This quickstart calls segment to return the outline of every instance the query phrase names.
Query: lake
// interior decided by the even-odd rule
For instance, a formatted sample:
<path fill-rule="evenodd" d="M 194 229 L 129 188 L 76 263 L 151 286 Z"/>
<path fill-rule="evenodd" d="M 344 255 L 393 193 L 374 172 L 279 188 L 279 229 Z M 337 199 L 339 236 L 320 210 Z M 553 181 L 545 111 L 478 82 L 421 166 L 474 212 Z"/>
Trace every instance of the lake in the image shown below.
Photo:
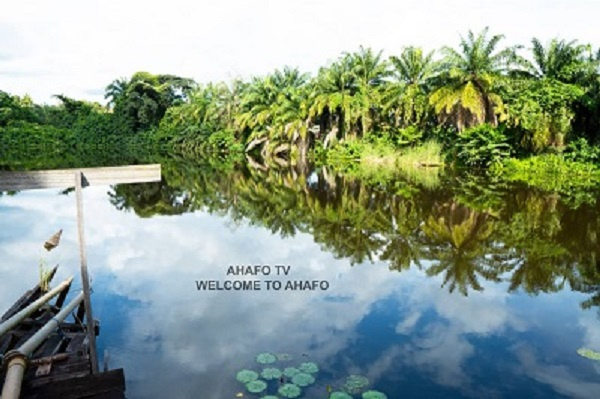
<path fill-rule="evenodd" d="M 379 391 L 391 398 L 600 398 L 600 362 L 579 355 L 581 347 L 600 352 L 600 206 L 596 192 L 577 197 L 554 194 L 477 176 L 441 174 L 435 171 L 413 176 L 343 176 L 321 167 L 304 173 L 291 169 L 265 171 L 163 159 L 163 182 L 87 188 L 83 192 L 88 261 L 92 279 L 94 316 L 100 320 L 99 354 L 108 354 L 111 368 L 125 367 L 128 398 L 258 398 L 276 393 L 293 382 L 303 386 L 299 397 L 319 399 L 344 390 L 354 399 L 366 391 Z M 48 265 L 60 264 L 56 282 L 79 271 L 75 194 L 58 190 L 34 190 L 0 195 L 0 309 L 5 309 L 37 281 L 40 258 Z M 244 382 L 253 379 L 241 370 L 260 372 L 267 387 L 259 393 L 249 393 Z M 60 246 L 50 253 L 42 252 L 43 241 L 59 228 L 64 229 Z M 255 383 L 251 389 L 260 390 L 265 384 Z"/>

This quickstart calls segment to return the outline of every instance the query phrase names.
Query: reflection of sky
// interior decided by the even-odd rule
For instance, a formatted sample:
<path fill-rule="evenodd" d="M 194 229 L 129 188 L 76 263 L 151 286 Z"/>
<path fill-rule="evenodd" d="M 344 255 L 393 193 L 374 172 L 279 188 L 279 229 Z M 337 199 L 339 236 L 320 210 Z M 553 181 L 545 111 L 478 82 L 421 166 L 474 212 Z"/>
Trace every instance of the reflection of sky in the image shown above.
<path fill-rule="evenodd" d="M 119 212 L 107 201 L 106 188 L 87 188 L 83 193 L 89 268 L 93 278 L 95 316 L 101 320 L 100 353 L 107 349 L 112 367 L 125 367 L 130 398 L 177 397 L 229 398 L 241 389 L 232 376 L 242 367 L 251 366 L 253 357 L 261 351 L 290 352 L 300 358 L 302 354 L 320 363 L 323 371 L 307 397 L 324 398 L 326 385 L 338 386 L 349 373 L 365 374 L 374 386 L 392 397 L 561 397 L 596 397 L 600 396 L 599 366 L 575 354 L 578 347 L 600 348 L 600 324 L 596 313 L 578 308 L 583 296 L 567 292 L 535 297 L 507 293 L 505 285 L 484 282 L 485 292 L 471 292 L 468 297 L 441 288 L 441 277 L 429 278 L 416 268 L 400 274 L 379 263 L 350 266 L 348 260 L 337 260 L 321 250 L 308 234 L 283 240 L 262 228 L 233 224 L 225 219 L 202 213 L 140 219 L 132 213 Z M 13 197 L 0 197 L 0 278 L 3 282 L 0 294 L 0 309 L 4 309 L 37 280 L 39 256 L 45 256 L 48 264 L 61 263 L 57 280 L 78 272 L 74 196 L 58 195 L 56 189 L 21 193 Z M 327 280 L 331 286 L 329 292 L 200 292 L 195 289 L 195 279 L 224 279 L 229 264 L 291 264 L 290 279 Z M 40 251 L 41 243 L 60 227 L 64 230 L 60 247 L 48 255 Z"/>

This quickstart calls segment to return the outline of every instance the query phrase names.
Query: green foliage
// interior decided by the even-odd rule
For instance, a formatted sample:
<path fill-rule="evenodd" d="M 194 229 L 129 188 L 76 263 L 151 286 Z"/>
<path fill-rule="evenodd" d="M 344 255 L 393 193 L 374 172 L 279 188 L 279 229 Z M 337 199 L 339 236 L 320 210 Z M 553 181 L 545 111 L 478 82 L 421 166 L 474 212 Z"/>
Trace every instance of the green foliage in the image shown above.
<path fill-rule="evenodd" d="M 476 36 L 472 31 L 468 32 L 467 38 L 461 38 L 460 52 L 448 47 L 443 48 L 445 56 L 443 63 L 442 85 L 430 97 L 430 102 L 434 107 L 442 123 L 455 126 L 458 131 L 484 123 L 488 123 L 494 126 L 497 124 L 497 108 L 502 106 L 502 99 L 495 91 L 494 83 L 518 58 L 514 48 L 495 49 L 503 36 L 498 34 L 488 38 L 488 28 L 486 28 Z"/>
<path fill-rule="evenodd" d="M 484 167 L 501 164 L 504 159 L 510 156 L 510 147 L 504 134 L 503 129 L 495 128 L 488 124 L 484 124 L 476 127 L 465 130 L 459 134 L 456 142 L 456 146 L 458 150 L 457 157 L 460 163 L 467 166 Z"/>
<path fill-rule="evenodd" d="M 441 62 L 434 61 L 434 53 L 410 46 L 386 60 L 381 52 L 363 47 L 341 55 L 312 78 L 295 68 L 285 67 L 264 76 L 224 83 L 199 85 L 190 79 L 169 75 L 138 72 L 129 78 L 117 78 L 105 88 L 107 107 L 58 95 L 59 105 L 35 105 L 27 95 L 23 98 L 0 92 L 0 148 L 24 147 L 60 151 L 74 147 L 107 147 L 137 140 L 137 145 L 188 154 L 212 154 L 217 163 L 232 164 L 231 158 L 241 159 L 244 151 L 269 166 L 291 164 L 306 168 L 311 156 L 320 163 L 343 164 L 355 170 L 354 160 L 367 158 L 372 165 L 376 156 L 381 156 L 380 164 L 393 165 L 397 157 L 393 147 L 415 147 L 432 138 L 443 144 L 460 163 L 488 168 L 506 155 L 505 143 L 511 146 L 511 152 L 520 156 L 549 150 L 560 152 L 572 137 L 585 137 L 593 144 L 600 142 L 600 54 L 593 54 L 590 46 L 557 39 L 544 46 L 533 38 L 532 63 L 517 55 L 518 47 L 501 48 L 502 35 L 490 35 L 486 28 L 479 33 L 467 32 L 456 49 L 443 47 Z M 460 135 L 456 134 L 483 124 L 506 127 L 507 141 L 494 129 L 470 131 Z M 569 149 L 566 153 L 583 155 L 583 150 Z"/>
<path fill-rule="evenodd" d="M 549 147 L 562 147 L 571 129 L 571 123 L 574 117 L 574 113 L 571 107 L 584 93 L 580 87 L 550 79 L 544 79 L 536 81 L 524 80 L 507 81 L 503 87 L 503 94 L 506 99 L 506 105 L 504 118 L 511 129 L 512 127 L 518 139 L 518 145 L 528 151 L 538 153 Z"/>
<path fill-rule="evenodd" d="M 504 166 L 501 173 L 502 177 L 510 181 L 517 181 L 546 191 L 560 193 L 574 206 L 578 206 L 582 203 L 596 203 L 596 192 L 600 187 L 600 169 L 592 164 L 568 160 L 559 155 L 547 154 L 546 155 L 536 156 L 521 160 L 515 159 L 509 159 L 504 162 Z"/>
<path fill-rule="evenodd" d="M 399 129 L 394 135 L 395 143 L 398 146 L 414 145 L 418 143 L 424 136 L 424 132 L 416 126 L 409 126 L 403 129 Z"/>
<path fill-rule="evenodd" d="M 600 148 L 595 146 L 591 146 L 586 139 L 580 138 L 576 140 L 569 143 L 566 148 L 564 153 L 564 157 L 566 160 L 587 163 L 596 163 L 596 164 L 600 162 Z"/>

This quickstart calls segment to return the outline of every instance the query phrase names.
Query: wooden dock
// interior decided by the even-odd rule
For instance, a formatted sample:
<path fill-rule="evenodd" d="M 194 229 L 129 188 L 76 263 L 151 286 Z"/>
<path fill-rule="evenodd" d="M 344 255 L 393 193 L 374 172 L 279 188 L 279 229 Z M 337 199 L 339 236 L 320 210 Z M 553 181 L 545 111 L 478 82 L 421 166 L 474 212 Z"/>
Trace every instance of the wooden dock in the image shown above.
<path fill-rule="evenodd" d="M 89 342 L 84 321 L 85 312 L 83 302 L 75 313 L 73 321 L 63 322 L 32 354 L 29 359 L 20 398 L 28 399 L 125 399 L 125 384 L 124 373 L 122 369 L 92 374 L 89 350 Z M 17 348 L 32 337 L 39 328 L 55 317 L 64 304 L 69 288 L 65 288 L 56 298 L 54 303 L 45 305 L 10 331 L 0 338 L 0 354 L 5 354 Z M 0 322 L 4 322 L 38 299 L 43 294 L 38 284 L 19 298 L 15 303 L 1 318 Z M 4 367 L 0 374 L 0 386 L 4 385 L 5 371 Z M 99 324 L 94 320 L 95 329 L 94 334 L 99 335 Z"/>
<path fill-rule="evenodd" d="M 79 171 L 83 174 L 84 178 L 83 186 L 94 185 L 106 185 L 125 184 L 160 181 L 161 179 L 161 169 L 160 164 L 150 164 L 148 165 L 135 165 L 112 167 L 49 170 L 33 171 L 0 171 L 0 191 L 17 191 L 35 189 L 60 188 L 73 187 L 75 182 L 74 177 L 75 173 Z"/>

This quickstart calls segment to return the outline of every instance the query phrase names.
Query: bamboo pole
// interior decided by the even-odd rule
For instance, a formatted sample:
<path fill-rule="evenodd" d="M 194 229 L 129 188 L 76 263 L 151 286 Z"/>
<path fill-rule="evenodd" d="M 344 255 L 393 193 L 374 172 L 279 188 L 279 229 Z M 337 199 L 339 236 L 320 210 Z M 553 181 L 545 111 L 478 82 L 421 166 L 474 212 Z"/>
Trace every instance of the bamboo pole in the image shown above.
<path fill-rule="evenodd" d="M 73 280 L 72 276 L 61 283 L 56 287 L 22 310 L 0 324 L 0 338 L 7 332 L 21 323 L 22 321 L 65 289 L 70 286 Z"/>
<path fill-rule="evenodd" d="M 98 361 L 96 343 L 95 329 L 91 303 L 91 296 L 89 278 L 87 266 L 86 249 L 84 232 L 82 194 L 82 181 L 84 177 L 80 170 L 75 173 L 75 182 L 77 209 L 77 217 L 80 259 L 81 267 L 81 275 L 84 298 L 84 305 L 86 317 L 86 322 L 89 344 L 90 359 L 92 374 L 98 373 Z"/>
<path fill-rule="evenodd" d="M 29 339 L 17 349 L 7 353 L 5 360 L 7 364 L 7 369 L 1 399 L 19 399 L 24 374 L 26 369 L 28 357 L 32 354 L 49 335 L 59 327 L 61 322 L 81 303 L 84 298 L 84 293 L 82 292 L 67 305 Z"/>

